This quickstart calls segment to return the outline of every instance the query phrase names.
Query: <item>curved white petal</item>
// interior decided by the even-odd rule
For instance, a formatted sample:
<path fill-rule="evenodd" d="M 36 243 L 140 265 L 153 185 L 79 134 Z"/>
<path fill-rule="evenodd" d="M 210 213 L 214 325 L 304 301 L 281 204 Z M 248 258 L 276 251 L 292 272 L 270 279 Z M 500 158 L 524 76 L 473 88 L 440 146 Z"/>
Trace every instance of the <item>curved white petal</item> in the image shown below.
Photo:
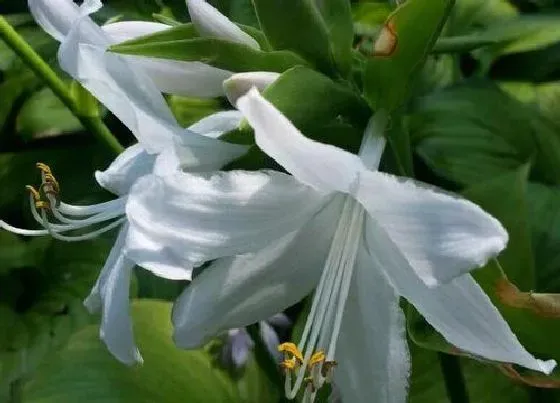
<path fill-rule="evenodd" d="M 187 5 L 190 17 L 198 32 L 202 36 L 213 37 L 243 44 L 256 49 L 261 49 L 256 40 L 242 30 L 219 11 L 204 0 L 187 0 Z"/>
<path fill-rule="evenodd" d="M 71 29 L 72 25 L 80 16 L 80 8 L 71 0 L 28 0 L 29 9 L 38 25 L 40 25 L 42 29 L 58 41 L 61 42 Z"/>
<path fill-rule="evenodd" d="M 255 253 L 217 260 L 209 267 L 202 271 L 185 290 L 176 302 L 173 310 L 174 338 L 178 346 L 185 348 L 198 347 L 219 332 L 229 328 L 245 326 L 267 318 L 297 302 L 310 293 L 317 284 L 328 254 L 343 202 L 342 198 L 335 198 L 312 220 L 299 231 L 287 235 L 273 242 Z"/>
<path fill-rule="evenodd" d="M 472 202 L 433 189 L 407 178 L 401 178 L 377 172 L 363 172 L 360 176 L 359 184 L 356 196 L 373 219 L 378 223 L 397 246 L 417 275 L 429 286 L 446 283 L 476 267 L 482 267 L 491 258 L 496 256 L 507 244 L 508 234 L 499 222 Z"/>
<path fill-rule="evenodd" d="M 111 353 L 122 362 L 129 365 L 142 362 L 142 358 L 135 344 L 132 327 L 132 322 L 129 312 L 129 298 L 130 276 L 135 263 L 126 258 L 123 250 L 127 229 L 126 224 L 121 229 L 98 280 L 89 296 L 84 302 L 90 312 L 102 311 L 102 319 L 100 329 L 100 336 Z"/>
<path fill-rule="evenodd" d="M 377 171 L 381 160 L 382 155 L 386 145 L 386 139 L 384 135 L 384 132 L 388 123 L 388 114 L 383 110 L 379 110 L 371 117 L 366 128 L 359 153 L 359 157 L 367 168 L 374 171 Z"/>
<path fill-rule="evenodd" d="M 102 187 L 111 192 L 121 196 L 128 193 L 133 183 L 139 178 L 152 172 L 156 158 L 155 155 L 147 153 L 139 143 L 129 147 L 116 158 L 105 171 L 95 171 L 95 177 L 97 181 Z"/>
<path fill-rule="evenodd" d="M 238 127 L 243 118 L 242 113 L 236 110 L 231 110 L 229 111 L 220 111 L 205 117 L 189 127 L 188 129 L 203 136 L 214 138 L 220 137 L 221 135 Z"/>
<path fill-rule="evenodd" d="M 181 173 L 159 177 L 154 175 L 143 177 L 133 186 L 125 209 L 131 225 L 129 240 L 130 254 L 136 261 L 138 252 L 142 251 L 145 238 L 156 244 L 160 244 L 162 249 L 168 250 L 185 260 L 198 263 L 217 258 L 255 251 L 304 225 L 326 202 L 324 196 L 311 188 L 300 184 L 290 176 L 276 172 L 255 172 L 232 171 L 216 173 L 210 176 Z"/>
<path fill-rule="evenodd" d="M 91 314 L 99 312 L 102 306 L 101 290 L 107 281 L 107 277 L 116 264 L 121 255 L 125 243 L 126 235 L 126 228 L 121 228 L 116 239 L 97 280 L 88 297 L 84 301 L 84 305 Z"/>
<path fill-rule="evenodd" d="M 279 363 L 281 359 L 281 354 L 278 350 L 278 346 L 280 343 L 278 335 L 274 329 L 265 321 L 259 321 L 259 335 L 265 346 L 269 354 L 273 357 L 274 361 Z"/>
<path fill-rule="evenodd" d="M 224 80 L 228 79 L 233 73 L 204 63 L 161 59 L 130 55 L 122 56 L 134 65 L 141 68 L 145 73 L 151 79 L 161 92 L 183 96 L 202 98 L 212 98 L 224 96 L 224 92 L 222 84 Z"/>
<path fill-rule="evenodd" d="M 354 186 L 357 180 L 359 172 L 363 171 L 365 168 L 359 157 L 331 145 L 319 143 L 303 136 L 296 127 L 269 102 L 262 97 L 256 89 L 252 89 L 237 101 L 237 106 L 254 129 L 256 143 L 263 151 L 274 159 L 300 181 L 323 191 L 334 191 L 349 192 Z"/>
<path fill-rule="evenodd" d="M 177 123 L 160 92 L 142 70 L 134 67 L 122 57 L 105 51 L 108 41 L 107 37 L 99 27 L 94 24 L 88 17 L 83 17 L 73 27 L 69 35 L 60 47 L 58 56 L 61 67 L 69 74 L 78 81 L 98 99 L 130 129 L 149 153 L 160 151 L 171 143 L 171 138 L 182 130 Z"/>
<path fill-rule="evenodd" d="M 130 306 L 129 293 L 131 272 L 134 266 L 134 262 L 126 258 L 124 254 L 120 256 L 115 265 L 106 278 L 106 282 L 101 290 L 103 302 L 103 308 L 101 325 L 100 330 L 100 337 L 105 343 L 112 354 L 123 363 L 130 365 L 137 363 L 142 363 L 142 358 L 135 344 L 133 332 L 132 321 L 129 310 Z"/>
<path fill-rule="evenodd" d="M 111 44 L 127 41 L 139 37 L 156 33 L 170 28 L 170 26 L 161 23 L 141 21 L 121 21 L 104 25 L 100 28 L 109 36 Z"/>
<path fill-rule="evenodd" d="M 247 93 L 251 88 L 255 87 L 261 92 L 263 91 L 279 77 L 281 73 L 261 71 L 257 71 L 255 72 L 247 72 L 234 74 L 228 79 L 223 82 L 223 90 L 230 103 L 235 106 L 238 99 Z"/>
<path fill-rule="evenodd" d="M 469 274 L 456 278 L 447 284 L 434 288 L 427 287 L 414 272 L 395 244 L 389 239 L 384 231 L 372 220 L 368 220 L 367 225 L 368 244 L 372 257 L 385 274 L 398 293 L 411 302 L 433 327 L 445 337 L 447 341 L 464 351 L 494 361 L 518 364 L 530 369 L 550 373 L 556 364 L 553 360 L 545 361 L 538 360 L 525 350 L 488 297 Z"/>
<path fill-rule="evenodd" d="M 362 247 L 359 252 L 354 272 L 349 296 L 345 308 L 341 330 L 337 344 L 336 356 L 337 366 L 334 371 L 334 381 L 344 402 L 367 403 L 371 402 L 382 403 L 403 403 L 407 401 L 408 378 L 410 370 L 410 361 L 406 336 L 404 315 L 399 305 L 399 297 L 379 269 L 373 262 L 366 248 Z"/>

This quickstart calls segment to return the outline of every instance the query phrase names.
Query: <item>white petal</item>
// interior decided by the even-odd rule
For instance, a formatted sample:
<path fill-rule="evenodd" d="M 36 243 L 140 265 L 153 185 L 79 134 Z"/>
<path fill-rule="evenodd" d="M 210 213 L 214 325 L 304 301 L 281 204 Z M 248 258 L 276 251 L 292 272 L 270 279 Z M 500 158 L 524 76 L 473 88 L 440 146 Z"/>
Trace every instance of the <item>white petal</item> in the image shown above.
<path fill-rule="evenodd" d="M 59 49 L 59 60 L 61 67 L 88 90 L 125 124 L 138 139 L 149 153 L 160 151 L 172 142 L 171 138 L 182 130 L 178 125 L 160 92 L 141 69 L 135 68 L 122 57 L 118 55 L 105 52 L 106 44 L 92 44 L 92 42 L 108 41 L 105 34 L 86 17 L 75 24 L 70 33 Z"/>
<path fill-rule="evenodd" d="M 110 352 L 123 363 L 128 364 L 141 363 L 142 359 L 134 341 L 131 318 L 129 312 L 129 298 L 130 276 L 134 263 L 125 257 L 124 246 L 127 230 L 126 224 L 121 229 L 113 247 L 97 281 L 90 294 L 84 302 L 87 309 L 92 313 L 102 310 L 102 320 L 100 330 L 100 337 L 106 344 Z"/>
<path fill-rule="evenodd" d="M 404 315 L 399 305 L 399 297 L 383 275 L 373 263 L 366 249 L 362 247 L 359 253 L 353 275 L 350 293 L 345 308 L 341 331 L 339 336 L 335 358 L 338 364 L 334 371 L 335 376 L 334 381 L 344 402 L 367 403 L 371 402 L 382 403 L 406 403 L 408 379 L 410 369 L 410 361 L 406 336 Z"/>
<path fill-rule="evenodd" d="M 71 0 L 28 0 L 29 8 L 35 20 L 41 27 L 45 31 L 59 42 L 63 40 L 70 30 L 71 26 L 80 16 L 80 11 L 78 6 Z"/>
<path fill-rule="evenodd" d="M 355 186 L 359 173 L 365 168 L 359 157 L 331 145 L 319 143 L 303 136 L 296 127 L 269 102 L 262 97 L 255 88 L 239 99 L 237 106 L 254 129 L 256 143 L 264 152 L 273 158 L 289 172 L 302 182 L 321 190 L 348 192 Z"/>
<path fill-rule="evenodd" d="M 245 329 L 241 329 L 234 335 L 230 336 L 231 350 L 231 359 L 236 368 L 239 369 L 243 367 L 246 363 L 249 356 L 250 351 L 253 347 L 254 344 L 250 336 Z"/>
<path fill-rule="evenodd" d="M 171 28 L 170 26 L 161 23 L 141 21 L 120 21 L 102 26 L 102 30 L 107 34 L 112 44 L 127 41 L 139 37 L 156 33 Z"/>
<path fill-rule="evenodd" d="M 214 335 L 229 328 L 245 326 L 263 320 L 301 300 L 317 285 L 327 256 L 343 202 L 342 198 L 335 198 L 312 220 L 298 232 L 287 235 L 255 253 L 218 260 L 196 277 L 176 302 L 173 312 L 173 322 L 175 326 L 174 338 L 179 347 L 192 348 L 202 345 Z"/>
<path fill-rule="evenodd" d="M 259 321 L 259 333 L 260 337 L 269 353 L 274 360 L 279 363 L 281 359 L 281 354 L 278 350 L 278 345 L 280 344 L 278 335 L 274 329 L 265 321 Z"/>
<path fill-rule="evenodd" d="M 204 63 L 152 58 L 130 55 L 126 55 L 125 58 L 135 66 L 141 68 L 145 73 L 155 84 L 161 92 L 183 96 L 201 98 L 211 98 L 220 97 L 224 95 L 222 83 L 234 73 Z"/>
<path fill-rule="evenodd" d="M 84 304 L 90 313 L 96 313 L 101 309 L 102 305 L 101 290 L 107 281 L 107 277 L 115 265 L 117 261 L 121 256 L 121 252 L 123 249 L 125 242 L 127 229 L 124 226 L 119 232 L 114 244 L 103 267 L 97 280 L 88 297 L 84 300 Z"/>
<path fill-rule="evenodd" d="M 189 139 L 184 136 L 174 138 L 174 147 L 168 147 L 157 156 L 153 172 L 157 175 L 164 176 L 178 171 L 193 172 L 207 172 L 217 170 L 246 153 L 249 147 L 245 146 L 220 142 L 216 141 L 213 147 L 192 145 Z M 196 136 L 192 132 L 191 137 Z M 214 140 L 210 138 L 207 140 Z"/>
<path fill-rule="evenodd" d="M 246 33 L 215 8 L 203 0 L 187 0 L 187 5 L 190 17 L 198 32 L 202 36 L 213 37 L 243 44 L 256 49 L 261 49 L 256 40 Z"/>
<path fill-rule="evenodd" d="M 109 272 L 104 285 L 101 290 L 101 295 L 103 302 L 102 320 L 100 330 L 100 337 L 105 343 L 112 354 L 123 363 L 130 365 L 137 363 L 142 363 L 142 358 L 135 344 L 134 339 L 131 317 L 129 311 L 130 303 L 129 298 L 130 278 L 134 263 L 122 254 L 117 261 L 115 265 Z"/>
<path fill-rule="evenodd" d="M 107 190 L 118 195 L 124 195 L 128 193 L 133 183 L 139 178 L 152 172 L 156 157 L 146 152 L 139 143 L 129 147 L 118 156 L 105 171 L 96 171 L 95 176 L 98 183 Z"/>
<path fill-rule="evenodd" d="M 223 89 L 230 103 L 235 106 L 238 99 L 249 91 L 253 87 L 257 88 L 261 93 L 263 91 L 279 77 L 280 73 L 261 71 L 259 72 L 253 72 L 237 73 L 233 75 L 228 79 L 223 82 Z"/>
<path fill-rule="evenodd" d="M 234 110 L 228 111 L 220 111 L 205 117 L 196 123 L 190 126 L 188 129 L 196 133 L 207 137 L 216 138 L 220 137 L 221 135 L 238 127 L 242 120 L 243 116 L 240 111 Z"/>
<path fill-rule="evenodd" d="M 423 283 L 413 270 L 394 244 L 373 220 L 368 220 L 367 225 L 367 236 L 371 255 L 400 295 L 412 303 L 433 327 L 445 337 L 447 341 L 466 352 L 494 361 L 519 364 L 530 369 L 549 373 L 555 365 L 554 361 L 542 361 L 536 359 L 524 349 L 488 297 L 469 274 L 464 275 L 436 288 L 430 288 Z"/>
<path fill-rule="evenodd" d="M 374 171 L 378 170 L 382 155 L 386 145 L 386 139 L 384 134 L 388 121 L 388 114 L 383 110 L 379 110 L 371 117 L 365 130 L 363 140 L 360 148 L 359 155 L 362 161 L 367 168 Z"/>
<path fill-rule="evenodd" d="M 290 176 L 277 172 L 253 172 L 232 171 L 216 173 L 210 177 L 185 173 L 179 173 L 162 177 L 148 176 L 140 179 L 133 187 L 126 207 L 127 215 L 131 224 L 131 235 L 128 239 L 132 257 L 137 260 L 136 253 L 142 251 L 145 240 L 149 239 L 155 244 L 160 244 L 162 249 L 168 250 L 185 260 L 198 263 L 221 257 L 256 251 L 277 239 L 303 226 L 326 202 L 324 196 L 311 188 L 300 184 Z"/>
<path fill-rule="evenodd" d="M 505 248 L 508 238 L 507 232 L 498 221 L 472 202 L 430 188 L 407 178 L 401 178 L 377 172 L 362 172 L 356 196 L 364 206 L 370 215 L 383 229 L 397 246 L 417 275 L 429 286 L 446 283 L 476 267 L 482 267 L 490 258 L 494 257 Z"/>

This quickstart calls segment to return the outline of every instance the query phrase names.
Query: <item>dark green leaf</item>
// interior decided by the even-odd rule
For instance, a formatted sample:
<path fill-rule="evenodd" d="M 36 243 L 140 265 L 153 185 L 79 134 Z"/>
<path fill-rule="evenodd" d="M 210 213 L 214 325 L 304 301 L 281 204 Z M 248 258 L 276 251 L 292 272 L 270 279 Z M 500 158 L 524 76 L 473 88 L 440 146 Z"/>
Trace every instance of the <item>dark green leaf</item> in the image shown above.
<path fill-rule="evenodd" d="M 353 34 L 351 11 L 348 1 L 344 0 L 328 0 L 324 1 L 310 0 L 291 0 L 287 1 L 271 0 L 253 0 L 258 19 L 262 28 L 270 43 L 274 49 L 285 49 L 297 52 L 313 63 L 319 68 L 327 73 L 331 74 L 336 65 L 344 76 L 349 72 L 350 64 L 350 56 Z"/>
<path fill-rule="evenodd" d="M 112 51 L 125 54 L 141 55 L 167 59 L 190 61 L 199 61 L 220 68 L 236 72 L 253 71 L 267 71 L 282 72 L 296 65 L 306 65 L 305 61 L 294 53 L 287 51 L 280 51 L 266 52 L 254 49 L 241 44 L 213 38 L 195 38 L 195 39 L 148 43 L 133 45 L 120 44 L 112 47 Z"/>
<path fill-rule="evenodd" d="M 224 402 L 240 401 L 232 381 L 220 370 L 212 366 L 211 356 L 202 351 L 184 351 L 177 348 L 171 340 L 170 304 L 158 302 L 139 301 L 133 305 L 136 338 L 144 358 L 144 366 L 137 368 L 126 367 L 113 358 L 99 340 L 98 325 L 88 327 L 74 336 L 65 350 L 59 354 L 57 358 L 45 363 L 35 378 L 28 384 L 25 392 L 27 402 L 58 402 L 109 402 L 153 403 L 180 402 L 187 398 L 189 402 Z"/>
<path fill-rule="evenodd" d="M 373 109 L 384 108 L 392 111 L 403 103 L 419 70 L 440 33 L 454 2 L 453 0 L 408 0 L 394 11 L 389 17 L 380 35 L 383 42 L 380 46 L 384 49 L 378 50 L 385 55 L 377 56 L 368 61 L 364 74 L 364 89 L 366 97 Z"/>

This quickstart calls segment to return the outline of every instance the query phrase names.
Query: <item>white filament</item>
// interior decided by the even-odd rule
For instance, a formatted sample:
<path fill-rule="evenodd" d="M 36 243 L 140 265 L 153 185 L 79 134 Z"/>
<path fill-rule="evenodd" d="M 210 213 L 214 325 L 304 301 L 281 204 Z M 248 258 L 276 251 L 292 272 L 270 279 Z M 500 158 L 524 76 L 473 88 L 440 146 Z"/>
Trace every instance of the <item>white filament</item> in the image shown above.
<path fill-rule="evenodd" d="M 291 400 L 296 396 L 301 387 L 308 370 L 310 360 L 314 352 L 324 351 L 326 355 L 326 361 L 334 361 L 337 340 L 340 331 L 345 304 L 348 296 L 350 285 L 359 245 L 361 241 L 364 218 L 364 211 L 361 205 L 351 197 L 347 197 L 332 242 L 322 275 L 316 290 L 313 301 L 298 348 L 303 354 L 303 364 L 296 370 L 297 376 L 292 386 L 292 376 L 289 372 L 286 377 L 285 388 L 286 397 Z M 327 379 L 322 373 L 323 363 L 318 363 L 311 369 L 312 385 L 307 386 L 304 396 L 304 402 L 313 402 L 317 389 L 321 387 Z"/>

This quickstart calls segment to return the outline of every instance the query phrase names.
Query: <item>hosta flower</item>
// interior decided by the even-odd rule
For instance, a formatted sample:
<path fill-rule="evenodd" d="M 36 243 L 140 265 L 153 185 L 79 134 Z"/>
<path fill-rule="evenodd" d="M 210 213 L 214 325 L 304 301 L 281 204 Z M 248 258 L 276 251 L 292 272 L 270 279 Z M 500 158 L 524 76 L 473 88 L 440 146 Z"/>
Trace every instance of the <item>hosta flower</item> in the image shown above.
<path fill-rule="evenodd" d="M 135 262 L 127 258 L 125 243 L 128 226 L 124 213 L 129 189 L 137 179 L 149 173 L 160 174 L 181 169 L 196 170 L 218 169 L 244 152 L 246 148 L 223 143 L 214 138 L 238 125 L 241 117 L 237 111 L 223 112 L 211 116 L 186 129 L 180 127 L 168 108 L 162 95 L 139 66 L 120 57 L 106 54 L 106 45 L 110 38 L 88 17 L 88 13 L 97 10 L 101 3 L 94 1 L 85 1 L 79 9 L 72 1 L 52 1 L 30 0 L 31 10 L 40 24 L 57 39 L 62 40 L 59 58 L 69 73 L 95 95 L 137 136 L 139 143 L 128 148 L 103 172 L 96 172 L 96 179 L 100 185 L 119 196 L 116 200 L 88 206 L 78 206 L 65 203 L 59 197 L 59 185 L 48 165 L 39 163 L 42 181 L 39 191 L 29 186 L 32 215 L 44 230 L 26 230 L 13 227 L 0 221 L 0 227 L 18 234 L 30 236 L 50 235 L 59 240 L 68 241 L 88 240 L 117 227 L 121 229 L 95 286 L 85 303 L 90 311 L 102 310 L 101 337 L 115 356 L 126 364 L 142 360 L 134 343 L 130 318 L 128 314 L 129 280 Z M 157 275 L 170 279 L 190 279 L 191 271 L 189 266 L 171 268 L 145 261 L 143 266 Z M 118 31 L 120 36 L 145 33 L 152 28 L 131 24 Z"/>
<path fill-rule="evenodd" d="M 232 368 L 239 370 L 244 367 L 254 346 L 254 342 L 248 332 L 245 328 L 228 329 L 224 337 L 224 343 L 219 353 L 219 357 L 222 364 L 227 368 Z M 281 355 L 277 348 L 279 341 L 279 337 L 275 329 L 276 328 L 280 329 L 289 327 L 291 323 L 288 317 L 283 314 L 276 314 L 266 320 L 259 322 L 259 335 L 263 343 L 271 356 L 279 363 L 281 359 Z"/>
<path fill-rule="evenodd" d="M 482 266 L 504 248 L 509 237 L 499 222 L 472 203 L 411 180 L 376 171 L 385 142 L 381 136 L 387 120 L 380 110 L 369 124 L 359 156 L 304 137 L 275 107 L 253 90 L 238 101 L 238 107 L 255 130 L 256 144 L 289 173 L 235 171 L 204 175 L 178 173 L 167 176 L 145 176 L 133 186 L 126 209 L 130 222 L 129 243 L 131 255 L 146 254 L 170 264 L 176 261 L 200 262 L 217 259 L 188 286 L 176 303 L 173 313 L 175 343 L 184 348 L 195 348 L 220 331 L 254 323 L 297 302 L 313 291 L 313 302 L 299 343 L 283 343 L 279 349 L 285 353 L 286 395 L 292 399 L 301 388 L 307 401 L 312 401 L 318 388 L 333 378 L 344 402 L 405 402 L 410 365 L 405 334 L 405 319 L 399 304 L 399 295 L 407 299 L 440 334 L 462 351 L 494 361 L 514 363 L 549 374 L 556 362 L 538 360 L 525 350 L 493 304 L 467 271 Z M 165 256 L 152 253 L 158 249 L 166 251 Z"/>

